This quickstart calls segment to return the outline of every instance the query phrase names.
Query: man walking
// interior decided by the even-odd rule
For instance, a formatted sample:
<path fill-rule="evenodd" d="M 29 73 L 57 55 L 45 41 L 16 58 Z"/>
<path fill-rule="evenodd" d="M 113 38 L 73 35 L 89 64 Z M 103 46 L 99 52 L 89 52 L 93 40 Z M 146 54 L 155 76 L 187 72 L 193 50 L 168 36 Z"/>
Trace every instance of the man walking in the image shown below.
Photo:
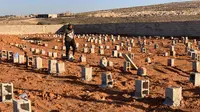
<path fill-rule="evenodd" d="M 74 58 L 75 53 L 76 49 L 76 45 L 74 37 L 74 32 L 72 24 L 68 24 L 68 26 L 65 30 L 64 32 L 65 38 L 63 39 L 65 39 L 66 53 L 66 58 L 69 59 L 69 54 L 70 48 L 72 45 L 73 51 L 73 57 L 71 58 Z"/>

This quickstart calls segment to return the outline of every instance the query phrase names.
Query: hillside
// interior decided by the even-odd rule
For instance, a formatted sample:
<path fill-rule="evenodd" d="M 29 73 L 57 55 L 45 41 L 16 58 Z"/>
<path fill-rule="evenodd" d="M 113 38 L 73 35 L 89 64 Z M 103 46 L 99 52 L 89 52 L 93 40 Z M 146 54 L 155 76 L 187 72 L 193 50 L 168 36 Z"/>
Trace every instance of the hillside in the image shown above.
<path fill-rule="evenodd" d="M 120 23 L 141 22 L 160 22 L 181 21 L 196 21 L 200 20 L 200 1 L 189 1 L 185 2 L 178 2 L 162 4 L 145 6 L 133 7 L 116 9 L 104 10 L 88 12 L 79 13 L 75 14 L 75 17 L 58 18 L 54 19 L 50 18 L 46 19 L 39 19 L 35 18 L 33 19 L 19 20 L 7 19 L 9 20 L 0 19 L 0 25 L 5 24 L 13 25 L 13 24 L 17 25 L 26 24 L 30 24 L 34 25 L 39 23 L 42 24 L 48 25 L 53 24 L 63 24 L 67 23 L 78 24 L 92 24 L 113 23 Z"/>
<path fill-rule="evenodd" d="M 114 9 L 108 10 L 92 11 L 94 12 L 79 13 L 78 15 L 82 16 L 97 17 L 134 17 L 158 16 L 181 16 L 196 15 L 200 15 L 200 1 L 189 1 L 187 2 L 178 2 L 163 4 L 154 5 L 146 6 L 133 7 L 127 8 Z"/>

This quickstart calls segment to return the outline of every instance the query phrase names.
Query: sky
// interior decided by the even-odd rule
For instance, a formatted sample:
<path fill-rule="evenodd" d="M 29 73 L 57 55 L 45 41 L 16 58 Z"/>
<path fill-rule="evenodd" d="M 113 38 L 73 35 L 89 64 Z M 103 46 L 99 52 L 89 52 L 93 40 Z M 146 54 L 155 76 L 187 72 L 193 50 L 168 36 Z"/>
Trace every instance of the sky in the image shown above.
<path fill-rule="evenodd" d="M 0 15 L 24 15 L 33 14 L 52 13 L 60 13 L 64 12 L 69 11 L 74 13 L 91 11 L 107 9 L 120 8 L 130 7 L 139 6 L 149 5 L 156 4 L 174 2 L 180 2 L 185 0 L 1 0 L 0 5 Z"/>

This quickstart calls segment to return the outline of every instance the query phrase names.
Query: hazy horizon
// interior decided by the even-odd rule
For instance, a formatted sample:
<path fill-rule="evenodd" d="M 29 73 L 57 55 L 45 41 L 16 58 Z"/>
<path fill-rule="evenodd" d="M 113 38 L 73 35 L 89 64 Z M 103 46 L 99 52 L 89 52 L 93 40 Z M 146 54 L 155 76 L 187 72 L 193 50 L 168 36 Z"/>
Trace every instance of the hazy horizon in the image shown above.
<path fill-rule="evenodd" d="M 72 1 L 68 0 L 59 0 L 55 1 L 51 0 L 50 1 L 44 0 L 43 1 L 37 0 L 32 1 L 22 0 L 15 0 L 17 1 L 9 0 L 2 0 L 0 6 L 0 16 L 7 15 L 20 15 L 36 14 L 51 13 L 61 13 L 69 11 L 70 12 L 75 13 L 92 11 L 119 8 L 131 7 L 142 6 L 158 4 L 174 2 L 178 2 L 187 1 L 185 0 L 157 0 L 147 1 L 143 0 L 137 1 L 127 0 L 121 1 L 123 0 L 108 0 L 110 1 L 103 0 L 99 1 L 89 0 L 83 0 L 85 1 L 76 0 Z"/>

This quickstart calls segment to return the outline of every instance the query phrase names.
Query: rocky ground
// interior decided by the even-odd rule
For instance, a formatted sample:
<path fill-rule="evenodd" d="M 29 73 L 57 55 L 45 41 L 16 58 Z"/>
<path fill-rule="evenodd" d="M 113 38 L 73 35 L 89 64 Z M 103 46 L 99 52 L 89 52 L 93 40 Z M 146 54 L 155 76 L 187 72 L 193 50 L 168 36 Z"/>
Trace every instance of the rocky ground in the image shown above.
<path fill-rule="evenodd" d="M 166 16 L 175 16 L 192 15 L 198 15 L 200 14 L 200 10 L 199 5 L 200 7 L 200 2 L 198 1 L 187 1 L 183 2 L 176 2 L 161 4 L 152 5 L 144 6 L 133 7 L 123 8 L 116 9 L 104 10 L 95 11 L 82 13 L 78 13 L 77 15 L 87 16 L 92 17 L 145 17 Z"/>
<path fill-rule="evenodd" d="M 146 111 L 153 112 L 167 111 L 165 112 L 174 111 L 179 111 L 198 112 L 200 108 L 199 92 L 200 88 L 193 86 L 193 84 L 189 82 L 189 74 L 192 69 L 192 59 L 185 54 L 185 45 L 182 43 L 178 43 L 175 49 L 177 53 L 175 60 L 175 67 L 171 67 L 167 66 L 167 60 L 171 57 L 164 57 L 161 55 L 165 52 L 169 52 L 169 46 L 172 40 L 166 39 L 163 40 L 159 39 L 147 39 L 147 42 L 159 43 L 159 47 L 156 51 L 154 48 L 154 44 L 147 46 L 148 50 L 148 53 L 140 53 L 140 49 L 139 46 L 135 46 L 132 51 L 135 55 L 134 61 L 138 67 L 146 67 L 148 75 L 143 77 L 136 75 L 137 70 L 132 70 L 131 73 L 124 73 L 122 69 L 124 60 L 123 58 L 112 58 L 111 53 L 114 46 L 109 41 L 106 45 L 111 46 L 111 50 L 106 50 L 104 56 L 114 62 L 114 68 L 104 69 L 99 67 L 100 58 L 104 57 L 97 54 L 99 53 L 91 54 L 84 54 L 87 58 L 87 63 L 81 63 L 77 61 L 82 53 L 83 44 L 86 43 L 86 39 L 75 39 L 80 45 L 78 52 L 75 56 L 75 62 L 65 62 L 65 66 L 66 72 L 57 76 L 49 75 L 45 72 L 39 72 L 28 69 L 23 65 L 18 65 L 7 62 L 0 63 L 0 82 L 12 82 L 14 86 L 14 93 L 16 98 L 23 93 L 28 94 L 34 112 L 107 112 L 113 111 L 114 112 L 141 112 Z M 61 60 L 61 54 L 64 52 L 60 50 L 53 50 L 52 47 L 56 44 L 61 50 L 62 43 L 57 41 L 58 39 L 47 37 L 42 38 L 50 46 L 47 47 L 31 44 L 21 39 L 17 36 L 0 35 L 0 49 L 4 49 L 9 50 L 23 54 L 21 50 L 8 44 L 13 43 L 22 43 L 28 46 L 26 51 L 31 55 L 33 54 L 29 52 L 29 48 L 36 48 L 43 49 L 47 51 L 53 51 L 58 52 L 59 56 L 56 60 Z M 163 104 L 165 96 L 165 87 L 176 86 L 183 87 L 183 99 L 180 107 L 169 107 Z M 135 99 L 133 96 L 135 88 L 135 79 L 150 79 L 150 94 L 148 97 L 141 99 Z M 108 71 L 112 73 L 114 81 L 114 88 L 100 88 L 101 82 L 101 73 Z M 93 69 L 93 80 L 89 82 L 81 81 L 81 66 L 85 65 L 90 65 Z M 0 112 L 10 112 L 13 110 L 12 103 L 0 103 Z M 49 57 L 40 55 L 43 59 L 44 67 L 47 68 L 47 62 Z M 153 62 L 149 64 L 145 63 L 145 59 L 148 55 Z M 120 49 L 121 52 L 127 53 L 127 50 Z M 98 50 L 98 45 L 96 45 L 96 53 Z M 122 41 L 117 41 L 116 44 L 118 44 Z M 91 42 L 87 44 L 91 47 Z"/>

